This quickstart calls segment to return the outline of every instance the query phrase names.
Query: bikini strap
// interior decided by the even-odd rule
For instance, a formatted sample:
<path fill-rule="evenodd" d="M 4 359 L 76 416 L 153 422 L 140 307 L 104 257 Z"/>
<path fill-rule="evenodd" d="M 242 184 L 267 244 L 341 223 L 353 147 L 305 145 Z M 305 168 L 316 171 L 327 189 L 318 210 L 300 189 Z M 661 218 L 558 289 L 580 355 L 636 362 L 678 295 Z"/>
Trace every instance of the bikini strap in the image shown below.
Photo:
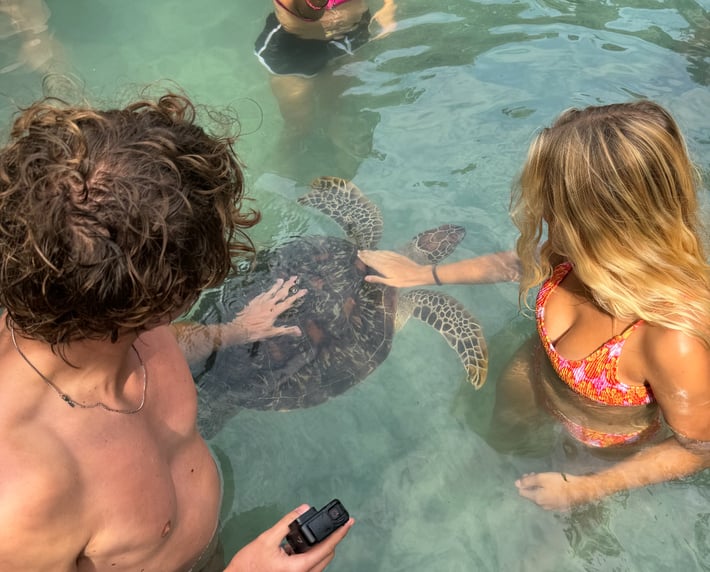
<path fill-rule="evenodd" d="M 563 262 L 554 267 L 552 274 L 542 285 L 538 294 L 536 302 L 537 307 L 540 308 L 545 305 L 547 299 L 552 292 L 562 281 L 572 269 L 573 265 L 569 262 Z"/>

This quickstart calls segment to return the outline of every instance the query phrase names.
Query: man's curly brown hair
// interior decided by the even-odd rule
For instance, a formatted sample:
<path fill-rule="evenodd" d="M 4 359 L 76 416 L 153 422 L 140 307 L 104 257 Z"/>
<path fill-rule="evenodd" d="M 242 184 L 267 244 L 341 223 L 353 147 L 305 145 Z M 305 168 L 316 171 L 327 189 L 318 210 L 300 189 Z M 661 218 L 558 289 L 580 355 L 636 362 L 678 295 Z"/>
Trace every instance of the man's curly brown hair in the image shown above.
<path fill-rule="evenodd" d="M 0 304 L 6 308 L 10 320 L 27 336 L 55 345 L 83 339 L 114 339 L 125 330 L 141 330 L 186 308 L 202 289 L 219 285 L 231 271 L 236 255 L 253 253 L 253 245 L 244 232 L 260 219 L 255 210 L 242 211 L 244 180 L 240 163 L 232 147 L 235 138 L 211 136 L 195 123 L 196 109 L 186 96 L 169 93 L 156 100 L 141 100 L 122 109 L 100 111 L 45 99 L 23 110 L 13 124 L 9 142 L 0 151 Z"/>

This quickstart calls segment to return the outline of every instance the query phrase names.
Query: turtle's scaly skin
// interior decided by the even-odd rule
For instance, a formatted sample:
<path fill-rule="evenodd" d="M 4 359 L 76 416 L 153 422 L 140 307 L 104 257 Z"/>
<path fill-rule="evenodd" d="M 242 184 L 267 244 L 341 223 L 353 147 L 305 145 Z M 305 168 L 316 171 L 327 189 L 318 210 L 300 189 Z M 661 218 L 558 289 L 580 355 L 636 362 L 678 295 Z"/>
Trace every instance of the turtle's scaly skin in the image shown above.
<path fill-rule="evenodd" d="M 197 381 L 200 391 L 200 428 L 208 438 L 239 408 L 286 410 L 316 405 L 345 391 L 368 376 L 389 354 L 394 334 L 412 315 L 436 329 L 459 355 L 471 383 L 477 388 L 483 384 L 487 369 L 486 345 L 480 327 L 467 309 L 455 299 L 439 291 L 413 290 L 400 293 L 398 289 L 364 281 L 368 269 L 357 257 L 358 248 L 376 248 L 383 228 L 380 210 L 351 182 L 331 177 L 322 177 L 313 182 L 311 191 L 298 200 L 300 204 L 320 210 L 338 223 L 349 239 L 330 236 L 305 236 L 258 255 L 256 264 L 247 275 L 223 287 L 217 322 L 230 321 L 255 296 L 268 290 L 277 278 L 299 277 L 299 287 L 308 289 L 308 294 L 278 320 L 277 324 L 299 325 L 303 335 L 299 337 L 282 336 L 243 346 L 223 348 L 215 358 L 210 372 Z M 403 251 L 419 263 L 437 263 L 450 254 L 465 236 L 464 228 L 453 225 L 444 225 L 416 235 Z"/>
<path fill-rule="evenodd" d="M 311 191 L 297 200 L 299 204 L 318 210 L 338 223 L 350 240 L 360 249 L 370 249 L 376 247 L 383 233 L 383 224 L 381 212 L 352 182 L 334 177 L 321 177 L 314 180 L 311 185 Z"/>

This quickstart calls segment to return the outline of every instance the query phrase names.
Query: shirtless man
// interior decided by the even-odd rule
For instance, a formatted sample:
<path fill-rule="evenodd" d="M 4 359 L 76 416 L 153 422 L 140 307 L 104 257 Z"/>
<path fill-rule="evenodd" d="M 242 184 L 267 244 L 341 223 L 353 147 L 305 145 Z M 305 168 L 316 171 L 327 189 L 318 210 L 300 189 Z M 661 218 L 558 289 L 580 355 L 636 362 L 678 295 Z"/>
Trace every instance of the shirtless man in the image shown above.
<path fill-rule="evenodd" d="M 225 570 L 215 550 L 221 488 L 216 466 L 196 427 L 196 389 L 170 323 L 192 304 L 202 289 L 218 285 L 231 270 L 233 257 L 254 249 L 243 232 L 258 221 L 258 213 L 242 211 L 243 177 L 229 138 L 214 138 L 194 124 L 195 109 L 185 97 L 169 94 L 156 102 L 140 101 L 121 110 L 103 111 L 39 102 L 24 110 L 14 123 L 9 142 L 0 150 L 0 303 L 6 310 L 0 323 L 0 401 L 0 454 L 3 460 L 0 487 L 0 570 L 46 572 L 153 572 Z M 289 556 L 280 546 L 289 522 L 308 508 L 304 505 L 284 516 L 281 521 L 235 555 L 226 571 L 319 572 L 325 568 L 352 521 L 306 554 Z M 209 332 L 213 344 L 281 333 L 268 327 L 255 332 L 228 324 Z M 275 285 L 271 303 L 275 316 L 289 305 L 288 283 Z"/>

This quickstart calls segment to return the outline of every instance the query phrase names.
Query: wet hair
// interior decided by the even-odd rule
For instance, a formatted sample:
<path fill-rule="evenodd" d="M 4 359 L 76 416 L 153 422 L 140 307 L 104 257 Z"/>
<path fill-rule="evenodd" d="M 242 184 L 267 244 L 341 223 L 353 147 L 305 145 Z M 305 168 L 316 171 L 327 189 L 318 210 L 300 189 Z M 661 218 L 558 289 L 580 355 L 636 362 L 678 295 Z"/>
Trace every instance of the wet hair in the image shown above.
<path fill-rule="evenodd" d="M 83 339 L 115 339 L 123 331 L 144 329 L 187 308 L 204 288 L 216 286 L 233 270 L 236 256 L 253 254 L 253 245 L 243 231 L 258 222 L 259 213 L 250 209 L 243 212 L 244 175 L 233 148 L 234 136 L 212 136 L 195 124 L 196 108 L 186 96 L 168 92 L 160 98 L 140 100 L 122 109 L 102 111 L 49 99 L 42 100 L 21 111 L 13 124 L 8 143 L 0 150 L 0 304 L 7 309 L 8 317 L 24 335 L 55 345 Z"/>
<path fill-rule="evenodd" d="M 679 127 L 668 112 L 657 103 L 643 101 L 568 110 L 534 139 L 513 195 L 513 219 L 520 232 L 516 247 L 523 268 L 520 289 L 521 301 L 527 301 L 530 289 L 540 284 L 551 275 L 553 263 L 561 258 L 573 263 L 575 271 L 597 305 L 613 316 L 626 319 L 643 319 L 649 323 L 677 330 L 698 337 L 710 346 L 710 274 L 702 243 L 697 198 L 700 177 L 691 162 Z"/>

